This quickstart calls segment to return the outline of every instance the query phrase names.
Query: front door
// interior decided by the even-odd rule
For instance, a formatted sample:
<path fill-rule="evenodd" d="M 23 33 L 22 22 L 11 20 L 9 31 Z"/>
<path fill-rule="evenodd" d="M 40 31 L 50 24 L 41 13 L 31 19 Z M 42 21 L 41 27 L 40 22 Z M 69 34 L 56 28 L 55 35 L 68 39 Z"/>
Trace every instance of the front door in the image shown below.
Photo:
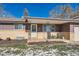
<path fill-rule="evenodd" d="M 37 39 L 37 24 L 31 24 L 31 39 Z"/>

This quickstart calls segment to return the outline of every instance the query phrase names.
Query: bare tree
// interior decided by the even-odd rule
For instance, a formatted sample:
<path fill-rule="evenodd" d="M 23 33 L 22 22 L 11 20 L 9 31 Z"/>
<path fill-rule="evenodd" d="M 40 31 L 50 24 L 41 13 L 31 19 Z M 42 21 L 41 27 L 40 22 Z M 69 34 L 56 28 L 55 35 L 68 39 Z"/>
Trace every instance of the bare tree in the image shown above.
<path fill-rule="evenodd" d="M 0 4 L 0 18 L 15 18 L 15 16 L 14 16 L 9 12 L 7 10 L 6 12 L 4 7 L 3 4 Z"/>
<path fill-rule="evenodd" d="M 51 11 L 51 15 L 52 15 L 58 18 L 66 18 L 66 19 L 71 17 L 72 9 L 71 5 L 69 4 L 65 5 L 61 5 L 55 8 L 57 9 L 53 9 L 53 11 Z"/>
<path fill-rule="evenodd" d="M 56 11 L 52 9 L 49 13 L 49 14 L 51 18 L 55 18 L 57 14 L 56 15 Z"/>
<path fill-rule="evenodd" d="M 64 17 L 65 19 L 66 17 L 66 19 L 71 17 L 72 8 L 70 4 L 69 4 L 65 6 L 63 11 Z"/>
<path fill-rule="evenodd" d="M 78 5 L 76 12 L 77 16 L 79 16 L 79 7 Z"/>
<path fill-rule="evenodd" d="M 24 10 L 24 18 L 27 18 L 28 16 L 28 11 L 26 7 Z"/>

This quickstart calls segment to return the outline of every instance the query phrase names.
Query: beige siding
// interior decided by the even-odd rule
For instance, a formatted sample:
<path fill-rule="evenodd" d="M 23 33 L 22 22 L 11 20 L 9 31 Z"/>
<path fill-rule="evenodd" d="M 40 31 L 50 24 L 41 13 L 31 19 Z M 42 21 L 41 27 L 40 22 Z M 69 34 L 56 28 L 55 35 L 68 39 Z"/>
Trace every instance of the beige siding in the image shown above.
<path fill-rule="evenodd" d="M 24 31 L 26 30 L 0 30 L 0 38 L 4 39 L 4 40 L 8 37 L 10 37 L 12 39 L 16 39 L 16 37 L 25 37 L 23 38 L 28 39 L 28 33 Z"/>
<path fill-rule="evenodd" d="M 74 41 L 74 32 L 70 32 L 70 41 Z"/>
<path fill-rule="evenodd" d="M 26 30 L 0 30 L 0 38 L 4 39 L 4 40 L 8 37 L 10 37 L 12 39 L 16 39 L 16 37 L 24 37 L 25 39 L 29 39 L 28 36 L 29 38 L 28 34 L 29 33 L 24 31 Z M 38 32 L 37 35 L 36 40 L 40 40 L 47 39 L 47 33 L 45 32 Z M 58 33 L 62 35 L 64 35 L 64 39 L 69 39 L 70 38 L 69 35 L 70 35 L 69 32 L 51 32 L 51 36 L 52 34 L 56 36 L 57 34 Z M 32 38 L 31 37 L 31 39 L 32 39 Z"/>
<path fill-rule="evenodd" d="M 47 33 L 45 32 L 38 32 L 37 35 L 38 39 L 47 39 Z"/>

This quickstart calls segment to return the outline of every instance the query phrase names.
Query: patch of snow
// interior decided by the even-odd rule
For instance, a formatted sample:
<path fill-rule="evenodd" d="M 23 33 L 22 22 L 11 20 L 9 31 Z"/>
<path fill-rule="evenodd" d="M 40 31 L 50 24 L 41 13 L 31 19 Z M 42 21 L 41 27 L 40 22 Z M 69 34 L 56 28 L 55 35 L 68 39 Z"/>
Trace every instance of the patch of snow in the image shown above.
<path fill-rule="evenodd" d="M 55 49 L 47 47 L 47 49 L 45 50 L 41 48 L 37 49 L 32 47 L 31 49 L 31 47 L 24 49 L 17 48 L 7 47 L 9 48 L 4 47 L 0 47 L 0 55 L 3 56 L 78 56 L 79 54 L 79 50 L 76 50 L 71 47 L 73 46 L 70 46 L 71 49 L 69 50 L 61 50 L 61 51 L 58 49 L 57 48 Z M 69 45 L 68 47 L 69 48 Z M 66 47 L 66 48 L 67 48 L 67 47 Z"/>

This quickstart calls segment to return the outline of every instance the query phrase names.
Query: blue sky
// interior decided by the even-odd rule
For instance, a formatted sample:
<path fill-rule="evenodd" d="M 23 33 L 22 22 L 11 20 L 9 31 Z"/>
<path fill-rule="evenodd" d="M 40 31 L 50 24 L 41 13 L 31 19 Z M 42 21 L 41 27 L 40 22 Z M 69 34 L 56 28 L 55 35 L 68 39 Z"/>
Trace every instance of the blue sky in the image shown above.
<path fill-rule="evenodd" d="M 14 15 L 15 17 L 20 18 L 23 14 L 24 8 L 27 8 L 29 12 L 29 16 L 36 17 L 43 17 L 47 18 L 49 15 L 49 11 L 53 9 L 54 8 L 59 5 L 64 5 L 61 3 L 4 3 L 3 5 L 4 9 Z M 76 8 L 76 6 L 79 6 L 79 4 L 75 3 L 73 3 L 70 5 L 74 8 Z"/>

